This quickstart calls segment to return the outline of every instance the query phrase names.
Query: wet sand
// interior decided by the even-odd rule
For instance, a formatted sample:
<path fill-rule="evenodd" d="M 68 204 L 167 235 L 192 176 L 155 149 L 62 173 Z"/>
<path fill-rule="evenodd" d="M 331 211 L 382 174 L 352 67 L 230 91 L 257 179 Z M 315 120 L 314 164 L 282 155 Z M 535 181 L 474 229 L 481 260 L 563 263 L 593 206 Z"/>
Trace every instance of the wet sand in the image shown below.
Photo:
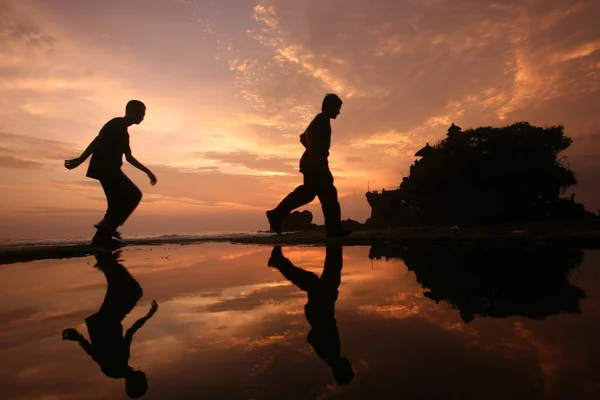
<path fill-rule="evenodd" d="M 555 251 L 537 250 L 527 256 L 520 252 L 490 255 L 468 251 L 414 252 L 384 247 L 352 246 L 343 248 L 343 266 L 335 314 L 342 354 L 350 360 L 355 375 L 350 385 L 338 386 L 329 367 L 306 340 L 311 327 L 304 314 L 308 295 L 267 264 L 272 246 L 217 243 L 205 244 L 128 246 L 122 250 L 121 264 L 141 286 L 144 294 L 122 323 L 125 330 L 148 311 L 152 300 L 158 301 L 158 312 L 133 336 L 130 365 L 145 372 L 149 388 L 143 399 L 369 399 L 373 398 L 548 399 L 596 399 L 600 394 L 598 382 L 600 351 L 600 281 L 597 268 L 600 252 Z M 75 328 L 88 339 L 85 318 L 100 310 L 108 285 L 104 274 L 94 266 L 96 259 L 88 257 L 34 261 L 0 267 L 0 374 L 4 399 L 126 399 L 124 380 L 107 377 L 77 343 L 61 340 L 62 329 Z M 284 246 L 283 252 L 296 266 L 321 275 L 326 248 L 317 246 Z"/>

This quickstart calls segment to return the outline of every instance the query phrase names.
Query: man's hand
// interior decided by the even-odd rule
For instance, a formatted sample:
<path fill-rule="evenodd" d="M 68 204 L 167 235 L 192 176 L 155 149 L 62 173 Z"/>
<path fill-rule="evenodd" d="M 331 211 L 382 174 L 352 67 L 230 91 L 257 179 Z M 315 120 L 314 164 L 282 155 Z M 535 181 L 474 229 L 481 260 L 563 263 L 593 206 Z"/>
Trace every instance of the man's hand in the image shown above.
<path fill-rule="evenodd" d="M 157 301 L 153 300 L 151 306 L 151 308 L 149 314 L 152 315 L 157 312 L 158 306 Z"/>
<path fill-rule="evenodd" d="M 62 335 L 62 339 L 65 340 L 76 341 L 81 340 L 82 336 L 76 329 L 72 328 L 68 328 L 63 330 Z"/>
<path fill-rule="evenodd" d="M 79 166 L 83 161 L 80 157 L 69 160 L 65 160 L 64 164 L 65 168 L 66 168 L 70 170 L 75 168 Z"/>
<path fill-rule="evenodd" d="M 150 182 L 153 187 L 157 182 L 157 179 L 155 175 L 150 171 L 149 170 L 147 174 L 150 179 Z"/>

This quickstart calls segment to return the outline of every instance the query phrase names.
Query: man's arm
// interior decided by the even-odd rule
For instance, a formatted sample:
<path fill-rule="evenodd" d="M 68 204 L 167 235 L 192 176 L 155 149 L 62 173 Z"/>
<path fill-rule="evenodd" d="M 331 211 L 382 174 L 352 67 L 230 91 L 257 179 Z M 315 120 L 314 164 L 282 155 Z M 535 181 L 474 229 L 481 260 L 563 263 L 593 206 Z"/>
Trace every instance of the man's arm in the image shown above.
<path fill-rule="evenodd" d="M 153 300 L 151 307 L 147 315 L 141 318 L 134 323 L 126 332 L 125 336 L 125 340 L 127 344 L 131 344 L 132 339 L 134 334 L 155 314 L 158 308 L 157 302 Z"/>
<path fill-rule="evenodd" d="M 307 147 L 311 166 L 315 169 L 318 169 L 326 164 L 328 155 L 330 136 L 329 138 L 330 132 L 324 120 L 317 120 L 308 130 L 306 135 Z"/>
<path fill-rule="evenodd" d="M 131 150 L 128 150 L 125 154 L 126 160 L 132 165 L 142 171 L 146 173 L 150 179 L 151 185 L 155 185 L 157 181 L 157 179 L 155 175 L 146 167 L 141 163 L 132 155 Z"/>
<path fill-rule="evenodd" d="M 73 169 L 77 167 L 81 164 L 93 153 L 98 142 L 98 135 L 88 146 L 80 156 L 74 159 L 69 160 L 65 160 L 65 167 L 68 169 Z"/>
<path fill-rule="evenodd" d="M 94 352 L 93 347 L 76 329 L 70 328 L 66 328 L 68 329 L 63 330 L 62 336 L 63 340 L 77 341 L 87 354 L 94 359 Z"/>

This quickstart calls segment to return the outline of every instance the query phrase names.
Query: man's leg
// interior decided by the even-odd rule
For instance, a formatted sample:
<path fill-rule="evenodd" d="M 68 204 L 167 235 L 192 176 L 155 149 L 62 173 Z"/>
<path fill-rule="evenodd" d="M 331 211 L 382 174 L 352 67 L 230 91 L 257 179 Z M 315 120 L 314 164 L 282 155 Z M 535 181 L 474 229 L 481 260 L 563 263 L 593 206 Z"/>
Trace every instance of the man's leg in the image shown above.
<path fill-rule="evenodd" d="M 325 222 L 326 231 L 328 232 L 338 230 L 341 228 L 341 210 L 338 199 L 337 190 L 333 184 L 322 186 L 317 194 L 321 204 Z"/>
<path fill-rule="evenodd" d="M 319 280 L 319 289 L 312 297 L 312 303 L 305 306 L 305 315 L 312 328 L 307 335 L 307 341 L 313 348 L 316 354 L 329 365 L 338 384 L 343 385 L 348 384 L 353 378 L 354 374 L 350 361 L 341 356 L 341 344 L 335 314 L 335 306 L 338 296 L 338 288 L 341 282 L 341 274 L 343 263 L 342 246 L 327 246 L 323 272 Z"/>
<path fill-rule="evenodd" d="M 315 192 L 313 188 L 304 184 L 298 187 L 284 198 L 274 210 L 279 213 L 288 216 L 286 215 L 290 213 L 294 210 L 313 201 L 316 196 Z"/>
<path fill-rule="evenodd" d="M 307 179 L 305 174 L 304 179 L 304 184 L 299 186 L 284 198 L 275 209 L 267 211 L 267 215 L 270 224 L 271 230 L 281 234 L 281 225 L 284 219 L 295 209 L 313 201 L 316 195 L 314 189 L 311 185 L 307 185 Z"/>
<path fill-rule="evenodd" d="M 279 270 L 282 275 L 301 290 L 307 292 L 309 292 L 315 289 L 319 283 L 319 277 L 312 272 L 297 267 L 288 259 L 282 254 L 281 247 L 275 246 L 272 251 L 271 256 L 268 262 L 268 265 Z"/>
<path fill-rule="evenodd" d="M 101 222 L 96 225 L 99 229 L 104 228 L 107 230 L 113 230 L 117 228 L 116 220 L 116 216 L 118 208 L 117 205 L 119 201 L 119 188 L 116 181 L 113 176 L 109 178 L 105 178 L 100 180 L 107 202 L 107 209 L 103 218 Z"/>
<path fill-rule="evenodd" d="M 343 266 L 343 250 L 342 246 L 326 246 L 326 254 L 323 271 L 320 280 L 323 286 L 324 290 L 331 292 L 337 291 L 341 282 L 341 273 Z"/>
<path fill-rule="evenodd" d="M 120 195 L 118 183 L 114 176 L 112 177 L 106 177 L 100 180 L 103 189 L 107 200 L 107 209 L 103 219 L 98 224 L 94 225 L 97 229 L 96 233 L 92 239 L 92 243 L 103 246 L 118 246 L 118 241 L 111 239 L 113 237 L 119 238 L 119 234 L 116 230 L 118 226 L 117 224 L 119 199 Z"/>
<path fill-rule="evenodd" d="M 116 207 L 115 218 L 115 223 L 119 226 L 123 225 L 124 223 L 138 206 L 142 198 L 142 193 L 137 187 L 125 174 L 121 173 L 118 179 L 119 196 L 118 203 L 114 206 Z"/>
<path fill-rule="evenodd" d="M 105 320 L 117 321 L 120 323 L 124 318 L 135 306 L 141 298 L 143 294 L 141 286 L 123 265 L 119 263 L 117 259 L 121 254 L 117 252 L 109 255 L 96 256 L 97 263 L 96 267 L 104 273 L 107 283 L 107 287 L 105 297 L 102 305 L 98 313 L 103 315 Z"/>
<path fill-rule="evenodd" d="M 338 198 L 337 190 L 334 185 L 333 177 L 330 171 L 327 172 L 320 176 L 316 191 L 321 204 L 325 221 L 326 232 L 328 237 L 342 237 L 347 236 L 350 232 L 342 228 L 341 223 L 341 210 Z"/>

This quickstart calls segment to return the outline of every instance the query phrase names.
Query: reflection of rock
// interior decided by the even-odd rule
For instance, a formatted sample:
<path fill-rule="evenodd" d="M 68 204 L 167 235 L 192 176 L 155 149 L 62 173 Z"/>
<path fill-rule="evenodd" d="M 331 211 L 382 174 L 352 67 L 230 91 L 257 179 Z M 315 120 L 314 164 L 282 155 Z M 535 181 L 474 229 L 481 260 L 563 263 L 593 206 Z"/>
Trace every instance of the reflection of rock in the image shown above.
<path fill-rule="evenodd" d="M 295 231 L 304 231 L 313 229 L 317 226 L 312 223 L 313 216 L 311 212 L 307 210 L 301 212 L 295 211 L 288 215 L 283 222 L 282 227 L 282 231 L 286 232 Z"/>
<path fill-rule="evenodd" d="M 410 248 L 373 246 L 369 254 L 370 258 L 402 258 L 408 269 L 414 271 L 417 281 L 426 289 L 425 296 L 437 302 L 444 301 L 456 308 L 465 323 L 471 322 L 476 316 L 500 318 L 511 316 L 520 316 L 536 319 L 541 319 L 561 313 L 580 313 L 580 302 L 586 295 L 580 288 L 572 286 L 569 281 L 569 275 L 582 261 L 582 252 L 577 250 L 539 249 L 443 248 L 437 247 Z"/>

